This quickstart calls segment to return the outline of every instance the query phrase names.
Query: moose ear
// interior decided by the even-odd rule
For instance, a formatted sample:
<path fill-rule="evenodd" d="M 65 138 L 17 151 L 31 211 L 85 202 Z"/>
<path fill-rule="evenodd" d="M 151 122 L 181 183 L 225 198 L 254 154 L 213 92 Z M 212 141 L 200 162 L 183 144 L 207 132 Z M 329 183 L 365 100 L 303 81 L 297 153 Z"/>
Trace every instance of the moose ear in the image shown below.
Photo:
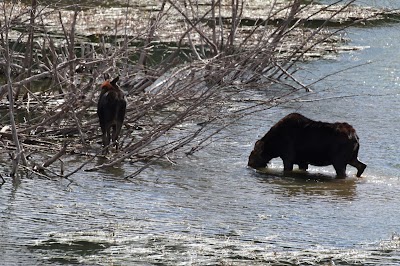
<path fill-rule="evenodd" d="M 110 83 L 114 86 L 116 86 L 116 84 L 119 80 L 119 76 L 117 76 L 117 77 L 113 79 Z"/>
<path fill-rule="evenodd" d="M 110 79 L 110 77 L 108 73 L 104 73 L 103 77 L 104 75 L 104 80 L 106 81 Z"/>
<path fill-rule="evenodd" d="M 260 140 L 258 140 L 255 144 L 254 151 L 256 151 L 258 153 L 262 153 L 264 149 L 264 141 Z"/>

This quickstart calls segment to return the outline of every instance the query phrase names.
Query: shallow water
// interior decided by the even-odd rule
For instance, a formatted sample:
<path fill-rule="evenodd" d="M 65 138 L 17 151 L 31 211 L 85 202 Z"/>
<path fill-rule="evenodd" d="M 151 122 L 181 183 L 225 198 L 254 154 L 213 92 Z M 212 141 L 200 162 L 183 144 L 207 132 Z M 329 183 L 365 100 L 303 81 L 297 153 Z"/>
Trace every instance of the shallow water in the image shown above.
<path fill-rule="evenodd" d="M 349 29 L 348 33 L 353 45 L 364 46 L 364 50 L 343 54 L 336 60 L 314 61 L 303 65 L 297 75 L 307 78 L 305 82 L 311 83 L 323 75 L 371 61 L 370 64 L 340 73 L 316 84 L 303 100 L 314 100 L 294 103 L 267 111 L 230 128 L 223 139 L 216 140 L 206 149 L 190 157 L 177 161 L 177 165 L 157 164 L 139 177 L 129 180 L 121 179 L 135 169 L 128 164 L 112 171 L 74 175 L 72 184 L 67 180 L 54 181 L 24 178 L 18 185 L 8 178 L 0 191 L 0 265 L 247 265 L 350 265 L 400 265 L 400 259 L 400 136 L 400 70 L 399 53 L 400 25 L 395 24 L 372 29 L 363 28 Z M 260 173 L 246 168 L 247 158 L 254 144 L 277 120 L 293 110 L 317 120 L 347 121 L 356 128 L 361 140 L 360 159 L 368 165 L 363 178 L 352 177 L 356 170 L 348 166 L 349 179 L 335 181 L 333 167 L 319 168 L 312 166 L 308 174 L 297 172 L 283 176 L 281 162 L 275 159 L 269 168 Z M 2 167 L 8 169 L 7 162 L 1 162 Z"/>

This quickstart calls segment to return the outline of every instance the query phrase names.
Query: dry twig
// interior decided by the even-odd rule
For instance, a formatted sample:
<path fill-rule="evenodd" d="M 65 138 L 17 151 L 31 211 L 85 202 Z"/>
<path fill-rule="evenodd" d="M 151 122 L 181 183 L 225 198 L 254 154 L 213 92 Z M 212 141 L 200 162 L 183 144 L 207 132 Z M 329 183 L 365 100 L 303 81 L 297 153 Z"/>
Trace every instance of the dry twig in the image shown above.
<path fill-rule="evenodd" d="M 15 151 L 13 174 L 20 163 L 27 169 L 39 165 L 41 175 L 60 177 L 52 169 L 60 162 L 63 169 L 63 157 L 71 153 L 86 159 L 76 169 L 67 169 L 63 176 L 67 178 L 85 168 L 92 171 L 109 167 L 115 167 L 125 161 L 144 162 L 130 178 L 146 169 L 153 161 L 166 158 L 180 150 L 190 154 L 209 144 L 211 139 L 233 123 L 262 110 L 268 109 L 288 100 L 301 90 L 310 91 L 294 74 L 294 65 L 311 51 L 323 51 L 317 45 L 334 42 L 339 43 L 342 38 L 335 38 L 339 31 L 326 31 L 328 21 L 347 9 L 352 1 L 336 9 L 324 23 L 316 28 L 305 28 L 306 21 L 326 11 L 324 7 L 312 12 L 307 18 L 299 19 L 311 4 L 304 4 L 298 0 L 287 2 L 272 1 L 265 4 L 266 17 L 256 18 L 253 25 L 244 25 L 246 9 L 243 0 L 232 0 L 230 6 L 225 6 L 218 0 L 213 0 L 209 6 L 187 1 L 166 0 L 159 3 L 158 11 L 148 19 L 147 28 L 136 35 L 129 28 L 129 6 L 124 9 L 124 27 L 120 27 L 120 19 L 116 20 L 109 34 L 101 35 L 97 44 L 78 34 L 82 22 L 81 11 L 75 6 L 71 12 L 64 10 L 58 11 L 50 5 L 42 8 L 33 0 L 29 13 L 21 7 L 17 16 L 7 3 L 1 5 L 5 21 L 0 20 L 2 48 L 0 52 L 6 61 L 0 62 L 8 82 L 0 87 L 0 95 L 8 94 L 9 108 L 7 115 L 9 121 L 0 118 L 0 124 L 10 124 L 11 132 L 1 132 L 3 148 Z M 98 143 L 98 125 L 95 106 L 99 92 L 99 81 L 105 71 L 111 74 L 123 73 L 121 87 L 127 90 L 128 103 L 124 129 L 121 137 L 122 148 L 105 159 L 103 164 L 95 166 L 91 162 L 101 154 L 101 147 Z M 20 24 L 14 17 L 23 17 L 30 14 L 24 21 L 30 26 L 16 38 L 21 41 L 28 34 L 27 52 L 21 53 L 9 43 L 9 33 Z M 245 100 L 241 93 L 248 89 L 262 88 L 267 90 L 273 83 L 282 87 L 282 92 L 266 100 Z M 17 122 L 13 112 L 22 112 L 17 106 L 27 106 L 33 116 Z M 28 84 L 50 78 L 52 82 L 46 90 L 38 91 Z M 26 85 L 29 102 L 17 97 L 13 103 L 15 89 Z M 181 23 L 182 27 L 175 26 L 174 37 L 158 34 L 174 23 Z M 48 17 L 53 17 L 60 34 L 52 34 L 46 22 Z M 14 81 L 12 72 L 28 73 Z M 35 159 L 28 161 L 24 155 L 27 150 Z M 232 103 L 239 104 L 232 112 L 229 107 Z M 123 36 L 118 35 L 119 27 L 123 29 Z M 171 45 L 171 38 L 175 40 L 175 46 Z M 280 20 L 275 17 L 285 14 Z M 170 38 L 162 44 L 163 38 Z"/>

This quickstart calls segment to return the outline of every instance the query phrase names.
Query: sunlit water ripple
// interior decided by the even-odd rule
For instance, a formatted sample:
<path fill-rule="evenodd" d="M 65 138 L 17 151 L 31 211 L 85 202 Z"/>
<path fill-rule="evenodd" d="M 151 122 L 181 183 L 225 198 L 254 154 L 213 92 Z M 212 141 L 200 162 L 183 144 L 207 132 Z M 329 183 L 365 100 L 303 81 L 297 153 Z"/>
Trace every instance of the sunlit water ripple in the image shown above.
<path fill-rule="evenodd" d="M 310 82 L 327 73 L 371 60 L 371 64 L 333 76 L 312 88 L 319 94 L 309 94 L 308 99 L 353 94 L 362 95 L 358 97 L 293 104 L 263 113 L 236 126 L 225 132 L 225 136 L 193 156 L 177 159 L 177 165 L 157 164 L 137 178 L 126 180 L 121 178 L 136 169 L 127 164 L 112 171 L 79 174 L 73 177 L 72 184 L 68 180 L 22 179 L 21 184 L 15 184 L 8 177 L 0 192 L 0 264 L 5 265 L 259 265 L 387 265 L 400 265 L 400 207 L 399 115 L 400 107 L 399 92 L 399 25 L 370 29 L 351 29 L 349 35 L 354 45 L 371 46 L 364 50 L 341 55 L 338 60 L 326 60 L 304 64 L 298 74 L 306 77 Z M 350 178 L 335 181 L 333 167 L 318 168 L 312 166 L 308 174 L 297 172 L 283 176 L 281 160 L 273 160 L 269 168 L 259 173 L 246 167 L 247 157 L 254 144 L 279 118 L 292 111 L 297 111 L 318 120 L 347 121 L 356 127 L 361 140 L 360 159 L 368 164 L 364 177 L 360 179 L 353 177 L 355 170 L 349 167 Z M 367 94 L 383 94 L 387 96 L 361 96 Z M 7 163 L 1 163 L 8 170 Z"/>

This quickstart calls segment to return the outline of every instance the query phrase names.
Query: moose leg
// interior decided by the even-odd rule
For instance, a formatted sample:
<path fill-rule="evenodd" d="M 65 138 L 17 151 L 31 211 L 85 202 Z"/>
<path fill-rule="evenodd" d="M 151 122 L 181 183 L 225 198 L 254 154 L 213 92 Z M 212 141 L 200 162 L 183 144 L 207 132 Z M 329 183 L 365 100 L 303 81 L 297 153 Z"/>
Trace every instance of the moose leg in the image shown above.
<path fill-rule="evenodd" d="M 353 159 L 350 163 L 349 161 L 349 164 L 357 169 L 357 173 L 356 175 L 357 177 L 361 177 L 362 174 L 367 166 L 367 165 L 358 160 L 358 158 Z"/>
<path fill-rule="evenodd" d="M 298 164 L 300 170 L 306 171 L 308 168 L 308 164 L 306 163 L 300 163 L 302 164 Z"/>
<path fill-rule="evenodd" d="M 346 178 L 346 164 L 339 163 L 341 164 L 335 164 L 333 165 L 337 175 L 337 178 L 343 179 L 341 178 Z"/>
<path fill-rule="evenodd" d="M 293 164 L 290 160 L 284 159 L 283 158 L 284 170 L 285 171 L 292 171 L 293 169 Z"/>
<path fill-rule="evenodd" d="M 108 152 L 108 146 L 110 142 L 110 128 L 108 129 L 103 131 L 102 139 L 103 145 L 104 151 L 103 149 L 103 154 L 107 154 Z"/>
<path fill-rule="evenodd" d="M 112 141 L 116 148 L 117 151 L 118 149 L 118 137 L 120 132 L 121 126 L 120 128 L 119 124 L 117 124 L 113 126 Z"/>

